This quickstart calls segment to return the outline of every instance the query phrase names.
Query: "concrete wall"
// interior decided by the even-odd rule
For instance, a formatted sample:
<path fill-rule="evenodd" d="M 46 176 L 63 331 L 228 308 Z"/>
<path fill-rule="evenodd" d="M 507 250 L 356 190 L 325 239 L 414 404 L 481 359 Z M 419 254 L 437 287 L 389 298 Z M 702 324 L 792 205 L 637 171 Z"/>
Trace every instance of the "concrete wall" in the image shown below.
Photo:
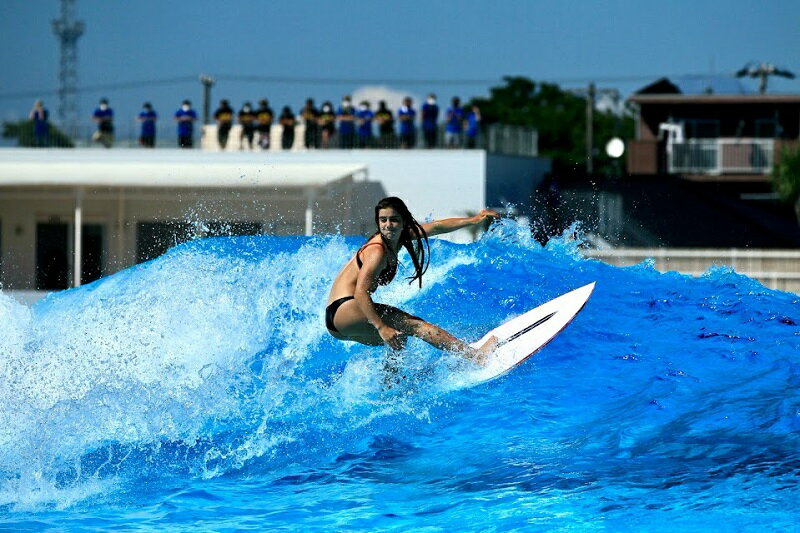
<path fill-rule="evenodd" d="M 459 216 L 479 211 L 486 206 L 486 153 L 481 150 L 371 150 L 329 150 L 286 152 L 270 152 L 264 154 L 265 160 L 280 163 L 351 163 L 368 165 L 369 180 L 381 183 L 387 195 L 401 197 L 418 220 L 423 221 L 428 218 L 436 219 Z"/>
<path fill-rule="evenodd" d="M 487 176 L 486 191 L 486 202 L 488 207 L 504 207 L 509 204 L 513 204 L 521 214 L 530 215 L 533 196 L 536 188 L 541 184 L 546 173 L 551 172 L 551 161 L 547 158 L 511 156 L 509 155 L 489 154 L 486 161 Z"/>

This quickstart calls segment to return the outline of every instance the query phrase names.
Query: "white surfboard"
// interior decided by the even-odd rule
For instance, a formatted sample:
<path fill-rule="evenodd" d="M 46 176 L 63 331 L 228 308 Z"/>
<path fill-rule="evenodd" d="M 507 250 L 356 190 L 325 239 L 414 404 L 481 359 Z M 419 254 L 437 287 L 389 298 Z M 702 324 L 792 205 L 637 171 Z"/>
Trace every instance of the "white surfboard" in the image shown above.
<path fill-rule="evenodd" d="M 490 336 L 496 336 L 499 340 L 497 349 L 489 357 L 485 366 L 473 372 L 469 372 L 467 379 L 471 385 L 481 383 L 495 379 L 505 374 L 528 359 L 549 342 L 568 325 L 584 306 L 592 293 L 595 286 L 593 282 L 547 302 L 536 308 L 507 321 L 471 345 L 476 348 L 482 345 Z"/>

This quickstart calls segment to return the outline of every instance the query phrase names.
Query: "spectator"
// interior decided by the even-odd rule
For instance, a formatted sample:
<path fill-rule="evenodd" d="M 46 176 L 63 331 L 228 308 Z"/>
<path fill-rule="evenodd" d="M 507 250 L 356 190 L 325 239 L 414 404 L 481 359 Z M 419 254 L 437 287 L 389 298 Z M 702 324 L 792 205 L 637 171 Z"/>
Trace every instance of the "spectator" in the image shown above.
<path fill-rule="evenodd" d="M 238 114 L 238 121 L 242 128 L 240 136 L 240 150 L 244 149 L 243 140 L 247 139 L 248 146 L 251 151 L 253 148 L 253 143 L 255 128 L 255 123 L 256 117 L 249 102 L 245 102 Z"/>
<path fill-rule="evenodd" d="M 374 115 L 370 108 L 370 105 L 368 101 L 362 101 L 359 106 L 359 110 L 355 113 L 357 128 L 357 146 L 360 148 L 366 148 L 371 146 L 373 141 L 372 123 Z"/>
<path fill-rule="evenodd" d="M 257 124 L 256 128 L 259 133 L 258 145 L 263 149 L 267 151 L 270 147 L 270 142 L 271 128 L 274 116 L 273 110 L 270 107 L 267 99 L 263 99 L 259 101 L 259 107 L 256 111 L 256 116 Z"/>
<path fill-rule="evenodd" d="M 454 96 L 451 101 L 451 107 L 447 110 L 446 115 L 445 142 L 446 147 L 451 148 L 457 148 L 461 146 L 462 142 L 462 137 L 464 117 L 464 113 L 460 106 L 460 99 Z"/>
<path fill-rule="evenodd" d="M 109 107 L 107 99 L 104 98 L 99 101 L 99 105 L 95 110 L 93 114 L 93 119 L 97 124 L 97 130 L 92 137 L 93 141 L 101 143 L 104 147 L 109 148 L 113 145 L 114 138 L 113 115 L 113 110 Z"/>
<path fill-rule="evenodd" d="M 140 146 L 147 148 L 155 148 L 157 113 L 153 110 L 152 105 L 148 102 L 144 102 L 142 110 L 138 115 L 137 119 L 141 124 L 139 142 Z"/>
<path fill-rule="evenodd" d="M 184 100 L 180 108 L 175 112 L 174 117 L 177 124 L 178 146 L 181 148 L 193 148 L 193 127 L 194 123 L 197 119 L 197 113 L 192 109 L 190 100 Z"/>
<path fill-rule="evenodd" d="M 352 105 L 350 96 L 345 96 L 337 112 L 338 121 L 339 147 L 345 149 L 352 149 L 354 145 L 355 135 L 355 110 Z"/>
<path fill-rule="evenodd" d="M 227 99 L 222 99 L 217 109 L 214 114 L 214 118 L 217 124 L 217 138 L 220 149 L 224 151 L 226 148 L 233 122 L 234 111 L 231 107 Z"/>
<path fill-rule="evenodd" d="M 437 143 L 437 135 L 439 108 L 436 102 L 436 96 L 432 92 L 428 97 L 426 103 L 422 105 L 421 112 L 422 126 L 425 143 L 426 148 L 435 148 Z"/>
<path fill-rule="evenodd" d="M 46 147 L 49 143 L 49 126 L 48 122 L 49 114 L 46 108 L 44 108 L 42 100 L 36 100 L 28 118 L 33 121 L 34 147 Z"/>
<path fill-rule="evenodd" d="M 305 125 L 304 140 L 304 144 L 307 149 L 315 148 L 319 148 L 320 144 L 319 131 L 320 112 L 314 105 L 313 99 L 307 99 L 304 107 L 301 112 L 301 115 Z"/>
<path fill-rule="evenodd" d="M 473 149 L 477 147 L 477 138 L 479 133 L 481 120 L 480 108 L 477 105 L 473 104 L 467 117 L 466 136 L 466 144 L 467 148 Z"/>
<path fill-rule="evenodd" d="M 330 147 L 330 141 L 336 132 L 336 128 L 335 124 L 336 116 L 331 102 L 325 101 L 322 106 L 319 121 L 321 136 L 321 147 L 326 149 Z"/>
<path fill-rule="evenodd" d="M 398 111 L 398 115 L 400 139 L 401 147 L 407 149 L 416 147 L 416 135 L 415 122 L 416 112 L 413 108 L 412 100 L 409 96 L 403 99 L 403 104 Z"/>
<path fill-rule="evenodd" d="M 283 127 L 282 134 L 282 148 L 285 150 L 289 150 L 293 147 L 295 134 L 296 119 L 289 106 L 285 106 L 279 118 L 280 123 Z"/>
<path fill-rule="evenodd" d="M 379 143 L 381 148 L 389 148 L 394 146 L 394 118 L 391 110 L 387 106 L 386 101 L 382 100 L 379 103 L 379 107 L 375 114 L 375 121 L 377 122 L 379 131 Z"/>

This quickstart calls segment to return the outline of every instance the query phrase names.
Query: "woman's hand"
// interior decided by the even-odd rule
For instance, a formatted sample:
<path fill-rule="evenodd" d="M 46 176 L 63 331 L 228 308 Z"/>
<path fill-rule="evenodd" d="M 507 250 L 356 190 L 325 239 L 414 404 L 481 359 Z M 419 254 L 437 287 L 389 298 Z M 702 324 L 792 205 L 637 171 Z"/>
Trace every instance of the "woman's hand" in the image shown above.
<path fill-rule="evenodd" d="M 500 214 L 494 211 L 485 209 L 473 217 L 474 219 L 474 224 L 479 224 L 488 218 L 492 220 L 498 220 L 501 216 Z"/>
<path fill-rule="evenodd" d="M 378 333 L 386 345 L 395 350 L 399 350 L 404 348 L 406 344 L 407 336 L 401 332 L 387 325 L 384 325 L 378 329 Z"/>

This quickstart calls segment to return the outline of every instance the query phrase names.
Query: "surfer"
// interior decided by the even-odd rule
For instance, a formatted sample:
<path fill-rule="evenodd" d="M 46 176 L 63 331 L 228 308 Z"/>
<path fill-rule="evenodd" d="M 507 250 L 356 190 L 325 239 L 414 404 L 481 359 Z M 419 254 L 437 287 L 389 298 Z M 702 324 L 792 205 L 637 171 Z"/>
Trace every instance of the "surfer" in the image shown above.
<path fill-rule="evenodd" d="M 420 287 L 429 262 L 428 237 L 451 232 L 459 229 L 478 225 L 489 219 L 499 218 L 500 214 L 486 209 L 471 217 L 447 219 L 421 224 L 416 221 L 403 201 L 395 196 L 380 200 L 375 207 L 375 221 L 378 229 L 341 270 L 334 281 L 328 299 L 326 311 L 326 326 L 331 335 L 338 339 L 352 341 L 371 346 L 387 345 L 395 351 L 404 348 L 408 335 L 417 337 L 439 349 L 458 353 L 480 364 L 484 363 L 487 356 L 495 347 L 497 340 L 493 337 L 476 350 L 442 329 L 395 307 L 374 302 L 371 296 L 378 286 L 388 284 L 396 276 L 400 247 L 406 248 L 414 267 L 414 274 L 408 278 L 411 282 L 418 281 Z"/>

